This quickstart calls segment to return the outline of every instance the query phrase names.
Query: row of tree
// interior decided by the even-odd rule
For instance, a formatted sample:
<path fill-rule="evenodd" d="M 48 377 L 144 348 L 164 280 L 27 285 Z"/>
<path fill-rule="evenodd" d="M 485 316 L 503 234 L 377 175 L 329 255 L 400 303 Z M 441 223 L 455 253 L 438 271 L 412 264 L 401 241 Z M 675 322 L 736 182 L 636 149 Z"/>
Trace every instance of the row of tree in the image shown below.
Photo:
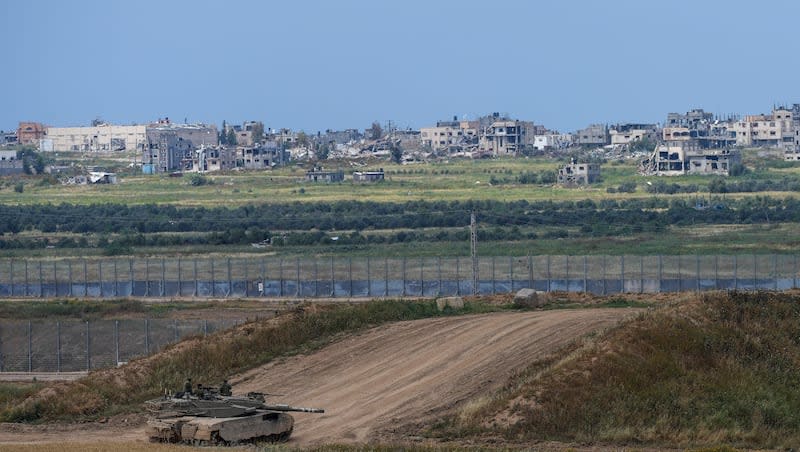
<path fill-rule="evenodd" d="M 385 203 L 350 201 L 327 203 L 305 203 L 249 205 L 232 209 L 151 205 L 134 206 L 113 204 L 79 205 L 62 204 L 56 205 L 0 206 L 0 232 L 13 234 L 23 231 L 89 233 L 99 234 L 110 233 L 148 234 L 163 232 L 199 233 L 257 229 L 275 231 L 315 231 L 414 229 L 460 227 L 468 225 L 471 212 L 476 212 L 481 222 L 490 225 L 568 226 L 586 224 L 644 224 L 655 222 L 666 224 L 718 224 L 759 223 L 765 221 L 800 222 L 800 201 L 796 199 L 760 197 L 737 200 L 718 198 L 701 203 L 721 207 L 711 210 L 697 209 L 698 200 L 653 198 L 627 200 L 537 201 L 474 201 Z"/>

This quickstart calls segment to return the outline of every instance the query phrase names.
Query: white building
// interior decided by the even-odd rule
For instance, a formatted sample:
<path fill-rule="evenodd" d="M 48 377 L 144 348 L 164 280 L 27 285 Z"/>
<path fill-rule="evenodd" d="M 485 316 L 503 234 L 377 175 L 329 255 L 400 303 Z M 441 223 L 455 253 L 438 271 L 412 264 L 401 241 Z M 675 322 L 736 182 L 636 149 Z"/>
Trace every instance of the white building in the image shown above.
<path fill-rule="evenodd" d="M 111 151 L 134 150 L 141 151 L 145 149 L 146 137 L 146 127 L 142 125 L 120 126 L 105 124 L 100 124 L 95 126 L 83 127 L 47 127 L 46 139 L 48 144 L 44 149 L 57 152 L 80 151 L 107 152 Z"/>

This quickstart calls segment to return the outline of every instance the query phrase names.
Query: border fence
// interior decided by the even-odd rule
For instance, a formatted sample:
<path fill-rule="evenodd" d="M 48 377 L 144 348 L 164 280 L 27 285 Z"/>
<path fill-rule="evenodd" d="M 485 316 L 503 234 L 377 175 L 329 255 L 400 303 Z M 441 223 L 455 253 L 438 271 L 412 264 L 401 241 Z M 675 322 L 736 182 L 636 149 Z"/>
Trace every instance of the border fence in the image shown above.
<path fill-rule="evenodd" d="M 242 321 L 229 319 L 213 320 L 127 319 L 129 320 L 59 321 L 46 320 L 36 321 L 0 321 L 0 372 L 76 372 L 116 366 L 129 360 L 156 352 L 165 346 L 189 336 L 206 334 L 233 326 Z"/>
<path fill-rule="evenodd" d="M 555 256 L 479 257 L 474 263 L 471 257 L 282 259 L 276 258 L 115 259 L 111 258 L 48 260 L 0 260 L 0 297 L 46 298 L 69 297 L 119 298 L 123 297 L 274 298 L 390 297 L 417 296 L 442 296 L 507 293 L 527 288 L 545 291 L 585 292 L 601 295 L 620 293 L 649 293 L 732 289 L 747 290 L 783 290 L 798 287 L 798 255 L 762 255 Z M 473 269 L 477 270 L 477 278 L 473 278 Z"/>

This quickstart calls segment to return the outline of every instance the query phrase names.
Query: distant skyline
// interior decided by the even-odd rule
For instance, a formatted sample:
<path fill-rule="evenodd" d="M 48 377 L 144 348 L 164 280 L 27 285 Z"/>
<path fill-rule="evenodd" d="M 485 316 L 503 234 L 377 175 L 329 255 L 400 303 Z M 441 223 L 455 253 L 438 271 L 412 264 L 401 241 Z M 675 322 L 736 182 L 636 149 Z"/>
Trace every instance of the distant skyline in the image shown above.
<path fill-rule="evenodd" d="M 553 2 L 513 0 L 497 4 L 476 0 L 432 1 L 318 0 L 276 1 L 144 0 L 113 2 L 97 0 L 51 1 L 39 0 L 0 0 L 0 45 L 3 51 L 0 67 L 0 130 L 15 130 L 19 121 L 38 121 L 53 126 L 87 125 L 97 117 L 116 124 L 147 123 L 162 117 L 215 124 L 260 120 L 269 128 L 286 127 L 313 133 L 327 129 L 366 128 L 374 121 L 392 121 L 397 127 L 424 127 L 455 116 L 473 118 L 496 111 L 567 133 L 592 123 L 663 122 L 667 113 L 701 108 L 719 115 L 768 113 L 773 104 L 800 103 L 798 44 L 795 35 L 800 3 L 792 0 L 755 2 L 678 0 L 669 2 L 562 0 Z"/>

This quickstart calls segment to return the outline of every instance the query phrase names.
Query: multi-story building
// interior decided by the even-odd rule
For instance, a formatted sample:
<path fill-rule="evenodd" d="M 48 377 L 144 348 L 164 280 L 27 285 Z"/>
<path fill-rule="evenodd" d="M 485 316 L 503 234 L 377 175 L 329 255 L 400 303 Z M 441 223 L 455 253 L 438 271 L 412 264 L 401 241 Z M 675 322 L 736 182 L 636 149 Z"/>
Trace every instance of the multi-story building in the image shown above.
<path fill-rule="evenodd" d="M 781 108 L 775 108 L 770 115 L 749 115 L 731 125 L 731 132 L 738 146 L 765 146 L 786 148 L 796 146 L 798 140 L 797 136 L 795 115 L 793 109 Z"/>
<path fill-rule="evenodd" d="M 227 170 L 232 169 L 236 167 L 236 153 L 234 148 L 229 148 L 222 146 L 214 146 L 210 147 L 202 146 L 194 152 L 195 156 L 192 162 L 192 171 L 197 172 L 209 172 Z"/>
<path fill-rule="evenodd" d="M 653 141 L 656 139 L 658 126 L 654 124 L 618 124 L 610 129 L 609 133 L 611 146 L 622 146 L 630 144 L 636 141 L 646 140 L 645 139 Z"/>
<path fill-rule="evenodd" d="M 528 125 L 520 121 L 507 119 L 504 119 L 493 122 L 487 129 L 485 129 L 479 139 L 479 150 L 484 153 L 489 153 L 494 156 L 505 155 L 519 155 L 524 149 L 526 142 L 526 132 Z"/>
<path fill-rule="evenodd" d="M 741 155 L 737 150 L 727 149 L 702 149 L 696 141 L 673 141 L 657 146 L 650 157 L 642 162 L 640 172 L 645 175 L 680 175 L 689 174 L 712 175 L 729 175 L 732 166 L 741 162 Z"/>
<path fill-rule="evenodd" d="M 277 141 L 267 141 L 254 146 L 240 146 L 236 148 L 236 154 L 237 166 L 247 169 L 268 169 L 285 164 L 289 160 L 288 153 L 281 148 Z"/>
<path fill-rule="evenodd" d="M 42 148 L 58 152 L 68 152 L 72 151 L 87 152 L 105 152 L 129 150 L 143 151 L 146 147 L 146 126 L 142 125 L 119 126 L 101 123 L 86 127 L 47 127 L 46 132 L 46 138 L 48 145 Z"/>
<path fill-rule="evenodd" d="M 573 136 L 569 134 L 552 133 L 548 134 L 534 135 L 533 148 L 538 151 L 562 149 L 568 147 L 573 143 Z"/>
<path fill-rule="evenodd" d="M 248 121 L 240 125 L 226 124 L 224 133 L 229 134 L 232 130 L 236 137 L 236 141 L 235 145 L 242 146 L 253 146 L 263 139 L 264 129 L 263 123 L 259 121 Z M 230 143 L 228 144 L 232 145 L 235 143 Z"/>
<path fill-rule="evenodd" d="M 36 122 L 19 122 L 16 137 L 17 135 L 17 143 L 25 145 L 39 145 L 40 140 L 47 134 L 47 129 L 43 124 Z"/>
<path fill-rule="evenodd" d="M 607 125 L 601 124 L 592 124 L 585 128 L 576 131 L 574 135 L 574 142 L 576 145 L 589 146 L 604 146 L 610 144 L 610 139 Z"/>
<path fill-rule="evenodd" d="M 160 120 L 146 128 L 146 146 L 143 152 L 144 173 L 158 173 L 176 171 L 187 171 L 192 170 L 196 157 L 195 151 L 203 146 L 216 146 L 218 142 L 218 136 L 216 126 L 208 126 L 204 124 L 175 124 L 165 120 Z"/>
<path fill-rule="evenodd" d="M 476 145 L 478 142 L 478 125 L 477 121 L 459 121 L 455 116 L 452 121 L 438 121 L 435 127 L 429 127 L 421 128 L 419 135 L 420 145 L 424 147 L 428 147 L 434 152 L 443 152 L 460 151 L 467 147 Z"/>

